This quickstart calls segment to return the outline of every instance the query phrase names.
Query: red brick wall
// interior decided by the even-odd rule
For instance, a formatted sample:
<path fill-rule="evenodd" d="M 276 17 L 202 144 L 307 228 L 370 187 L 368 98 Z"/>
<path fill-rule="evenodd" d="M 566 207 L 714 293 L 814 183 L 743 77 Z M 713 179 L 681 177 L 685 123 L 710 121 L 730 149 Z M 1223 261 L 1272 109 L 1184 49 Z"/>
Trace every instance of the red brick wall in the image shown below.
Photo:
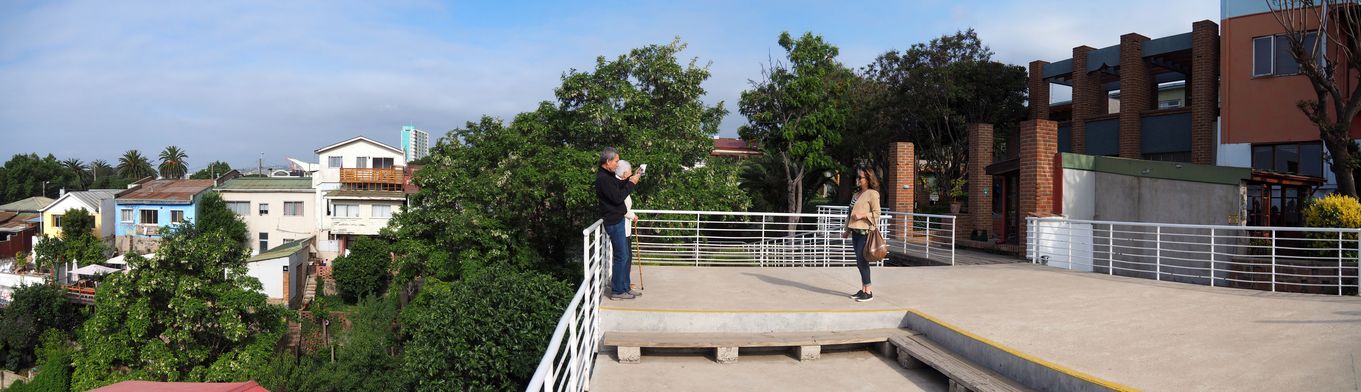
<path fill-rule="evenodd" d="M 890 172 L 885 174 L 885 180 L 881 189 L 881 194 L 886 198 L 880 206 L 896 212 L 914 212 L 915 193 L 917 186 L 915 182 L 916 172 L 915 144 L 908 142 L 895 142 L 890 145 L 889 164 Z M 896 238 L 901 239 L 906 237 L 906 233 L 902 232 L 903 225 L 895 221 L 890 228 L 890 238 Z"/>
<path fill-rule="evenodd" d="M 1073 153 L 1085 153 L 1085 120 L 1089 117 L 1103 113 L 1096 113 L 1098 102 L 1104 103 L 1107 99 L 1097 77 L 1086 72 L 1088 53 L 1095 49 L 1088 46 L 1079 46 L 1072 49 L 1073 56 L 1071 61 L 1072 67 L 1072 82 L 1073 90 L 1072 119 L 1070 123 L 1071 133 L 1071 147 Z"/>
<path fill-rule="evenodd" d="M 1119 157 L 1142 160 L 1141 145 L 1141 129 L 1142 119 L 1141 115 L 1144 111 L 1153 109 L 1155 87 L 1148 63 L 1144 59 L 1142 53 L 1142 44 L 1149 39 L 1136 33 L 1121 35 L 1120 54 L 1120 88 L 1119 139 Z"/>
<path fill-rule="evenodd" d="M 992 227 L 991 190 L 993 182 L 991 176 L 986 174 L 986 167 L 991 164 L 994 153 L 993 142 L 994 130 L 992 124 L 968 124 L 967 130 L 969 147 L 968 174 L 969 211 L 972 223 L 971 229 L 976 230 L 990 231 Z"/>
<path fill-rule="evenodd" d="M 1050 112 L 1050 87 L 1048 82 L 1043 80 L 1043 71 L 1048 62 L 1040 60 L 1029 62 L 1029 70 L 1028 89 L 1030 114 L 1029 119 L 1048 119 Z"/>
<path fill-rule="evenodd" d="M 1192 113 L 1191 127 L 1192 147 L 1192 164 L 1212 165 L 1216 164 L 1217 147 L 1215 122 L 1218 115 L 1219 47 L 1219 25 L 1208 20 L 1194 22 L 1192 33 L 1192 58 L 1191 75 L 1188 75 L 1188 98 Z"/>
<path fill-rule="evenodd" d="M 1038 214 L 1052 214 L 1055 198 L 1055 171 L 1054 164 L 1057 151 L 1057 123 L 1049 120 L 1029 120 L 1021 123 L 1020 127 L 1019 194 L 1020 213 L 1022 217 Z M 1023 221 L 1020 225 L 1020 237 L 1022 244 L 1026 243 L 1028 227 Z"/>

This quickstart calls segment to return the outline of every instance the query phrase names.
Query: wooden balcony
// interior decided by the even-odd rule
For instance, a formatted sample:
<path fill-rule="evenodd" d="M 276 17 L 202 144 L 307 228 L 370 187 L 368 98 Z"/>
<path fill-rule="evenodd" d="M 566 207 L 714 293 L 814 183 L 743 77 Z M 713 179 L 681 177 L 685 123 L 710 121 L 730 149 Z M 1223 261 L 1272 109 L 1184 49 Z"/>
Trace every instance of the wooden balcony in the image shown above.
<path fill-rule="evenodd" d="M 340 182 L 346 184 L 391 184 L 400 185 L 404 183 L 403 168 L 399 167 L 392 168 L 340 168 Z"/>

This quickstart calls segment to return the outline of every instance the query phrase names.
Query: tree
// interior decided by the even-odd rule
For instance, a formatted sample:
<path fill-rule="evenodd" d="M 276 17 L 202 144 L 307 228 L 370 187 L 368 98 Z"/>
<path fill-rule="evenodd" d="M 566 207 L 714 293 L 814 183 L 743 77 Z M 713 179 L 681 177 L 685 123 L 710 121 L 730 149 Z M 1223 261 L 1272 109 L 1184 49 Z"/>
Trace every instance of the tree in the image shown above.
<path fill-rule="evenodd" d="M 1315 99 L 1298 101 L 1297 106 L 1316 127 L 1331 159 L 1330 168 L 1336 176 L 1338 194 L 1357 197 L 1357 167 L 1361 165 L 1361 149 L 1350 135 L 1351 125 L 1361 111 L 1361 84 L 1356 83 L 1356 76 L 1361 70 L 1361 4 L 1354 0 L 1269 0 L 1267 3 L 1276 19 L 1284 29 L 1292 57 L 1298 64 L 1299 72 L 1307 77 L 1315 94 Z M 1331 58 L 1325 57 L 1325 53 L 1335 56 Z"/>
<path fill-rule="evenodd" d="M 0 340 L 5 351 L 0 352 L 0 361 L 6 369 L 16 372 L 33 366 L 39 353 L 35 351 L 40 342 L 39 337 L 47 330 L 71 331 L 81 324 L 80 310 L 66 300 L 64 288 L 49 284 L 37 284 L 17 287 L 14 291 L 11 303 L 0 314 Z"/>
<path fill-rule="evenodd" d="M 37 362 L 41 364 L 38 369 L 38 375 L 26 382 L 20 381 L 11 385 L 4 391 L 13 392 L 65 392 L 71 390 L 71 359 L 76 350 L 69 342 L 67 333 L 56 329 L 49 329 L 41 334 L 41 345 L 37 352 Z"/>
<path fill-rule="evenodd" d="M 346 302 L 353 303 L 364 297 L 384 294 L 388 280 L 390 259 L 388 245 L 384 240 L 367 237 L 360 237 L 348 247 L 349 254 L 335 259 L 333 265 L 332 276 L 336 283 L 336 288 L 341 296 Z"/>
<path fill-rule="evenodd" d="M 805 194 L 804 183 L 809 176 L 836 167 L 828 149 L 839 143 L 848 120 L 850 109 L 845 98 L 854 75 L 836 60 L 838 48 L 824 41 L 822 37 L 807 33 L 795 40 L 787 31 L 780 35 L 778 43 L 785 51 L 788 64 L 773 61 L 762 73 L 764 80 L 751 82 L 751 89 L 742 92 L 740 110 L 748 119 L 748 124 L 739 128 L 739 134 L 743 139 L 753 143 L 767 154 L 778 158 L 783 169 L 787 211 L 791 213 L 802 213 Z"/>
<path fill-rule="evenodd" d="M 75 360 L 75 388 L 84 390 L 125 380 L 190 381 L 240 381 L 269 363 L 275 345 L 285 331 L 285 308 L 267 302 L 259 281 L 246 274 L 245 262 L 250 248 L 234 240 L 246 234 L 230 232 L 238 229 L 187 222 L 172 229 L 163 239 L 155 256 L 148 259 L 135 254 L 128 255 L 129 271 L 107 277 L 97 294 L 94 314 L 83 326 L 78 333 L 81 352 Z"/>
<path fill-rule="evenodd" d="M 246 245 L 249 238 L 249 232 L 245 223 L 237 214 L 229 209 L 219 193 L 215 192 L 208 192 L 199 201 L 196 207 L 197 227 L 201 230 L 217 230 L 225 232 L 233 243 Z"/>
<path fill-rule="evenodd" d="M 409 390 L 522 390 L 536 367 L 563 307 L 572 296 L 572 288 L 567 284 L 542 273 L 526 272 L 478 271 L 468 278 L 455 282 L 430 281 L 419 294 L 401 313 L 402 333 L 410 338 L 406 344 L 402 368 Z"/>
<path fill-rule="evenodd" d="M 63 185 L 79 183 L 74 174 L 65 168 L 60 161 L 50 154 L 41 158 L 36 154 L 16 154 L 0 168 L 0 204 L 7 203 L 30 197 L 39 196 L 54 198 L 58 196 L 59 190 Z"/>
<path fill-rule="evenodd" d="M 117 167 L 118 173 L 122 177 L 134 180 L 138 180 L 150 176 L 154 176 L 156 173 L 149 160 L 138 151 L 134 149 L 126 152 L 121 156 Z"/>
<path fill-rule="evenodd" d="M 176 146 L 171 145 L 165 148 L 159 155 L 161 162 L 159 166 L 159 173 L 162 178 L 169 179 L 183 179 L 187 172 L 187 164 L 185 160 L 188 156 L 183 150 Z"/>
<path fill-rule="evenodd" d="M 190 179 L 215 179 L 220 176 L 229 172 L 233 169 L 231 167 L 228 163 L 221 161 L 213 161 L 205 168 L 198 171 L 191 175 Z"/>
<path fill-rule="evenodd" d="M 879 56 L 866 70 L 866 77 L 883 85 L 887 94 L 879 112 L 872 115 L 880 116 L 883 126 L 908 131 L 906 138 L 916 143 L 919 156 L 925 162 L 921 170 L 936 173 L 940 193 L 947 195 L 955 179 L 962 178 L 968 152 L 966 124 L 971 122 L 997 124 L 994 132 L 1003 132 L 1023 117 L 1026 82 L 1025 68 L 991 61 L 991 50 L 980 41 L 973 29 L 915 44 L 904 52 L 890 51 Z"/>
<path fill-rule="evenodd" d="M 71 158 L 62 161 L 63 166 L 74 175 L 75 183 L 68 184 L 68 190 L 80 190 L 87 189 L 92 182 L 90 173 L 87 166 L 80 160 L 75 158 Z"/>
<path fill-rule="evenodd" d="M 39 267 L 54 269 L 58 264 L 74 261 L 81 266 L 103 262 L 109 253 L 109 246 L 100 238 L 94 232 L 95 225 L 94 218 L 88 211 L 78 208 L 72 208 L 65 211 L 61 216 L 61 235 L 57 237 L 43 236 L 43 240 L 35 246 L 35 254 Z"/>

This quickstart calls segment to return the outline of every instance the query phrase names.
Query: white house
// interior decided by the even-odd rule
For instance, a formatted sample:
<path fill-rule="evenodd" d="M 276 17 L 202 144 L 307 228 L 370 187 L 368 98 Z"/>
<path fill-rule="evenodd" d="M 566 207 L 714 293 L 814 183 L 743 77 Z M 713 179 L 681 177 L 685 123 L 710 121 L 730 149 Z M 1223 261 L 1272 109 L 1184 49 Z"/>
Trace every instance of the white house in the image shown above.
<path fill-rule="evenodd" d="M 402 150 L 362 136 L 359 136 L 315 150 L 318 164 L 304 165 L 312 173 L 312 184 L 315 191 L 316 214 L 318 218 L 318 255 L 325 259 L 331 259 L 343 253 L 349 241 L 356 236 L 375 235 L 388 224 L 389 219 L 404 206 L 406 200 L 404 191 L 406 159 Z"/>
<path fill-rule="evenodd" d="M 291 308 L 296 309 L 301 305 L 306 285 L 306 266 L 310 245 L 312 241 L 311 236 L 285 243 L 256 255 L 247 260 L 248 275 L 256 278 L 261 282 L 263 291 L 271 300 L 285 304 Z"/>
<path fill-rule="evenodd" d="M 101 239 L 111 239 L 115 234 L 116 226 L 114 208 L 116 194 L 123 190 L 111 189 L 97 190 L 67 192 L 56 200 L 39 211 L 43 218 L 43 234 L 53 237 L 59 236 L 61 232 L 61 216 L 70 209 L 79 209 L 87 211 L 95 219 L 94 234 Z"/>
<path fill-rule="evenodd" d="M 225 181 L 216 189 L 229 208 L 243 218 L 251 237 L 250 244 L 255 255 L 293 240 L 316 237 L 318 222 L 315 193 L 311 179 L 294 177 L 278 178 L 243 177 Z"/>

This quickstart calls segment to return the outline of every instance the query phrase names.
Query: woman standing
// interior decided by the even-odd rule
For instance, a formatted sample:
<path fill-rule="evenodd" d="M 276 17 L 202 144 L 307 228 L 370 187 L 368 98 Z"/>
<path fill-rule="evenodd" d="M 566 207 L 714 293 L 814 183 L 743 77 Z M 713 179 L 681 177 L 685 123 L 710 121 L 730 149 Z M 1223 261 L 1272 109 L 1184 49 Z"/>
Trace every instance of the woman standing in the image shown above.
<path fill-rule="evenodd" d="M 850 206 L 850 211 L 842 238 L 850 237 L 862 283 L 862 288 L 850 298 L 860 302 L 872 301 L 873 297 L 869 264 L 865 257 L 865 248 L 870 230 L 877 230 L 877 225 L 881 212 L 880 207 L 879 182 L 872 172 L 866 169 L 857 169 L 856 184 L 858 191 L 853 197 Z"/>

